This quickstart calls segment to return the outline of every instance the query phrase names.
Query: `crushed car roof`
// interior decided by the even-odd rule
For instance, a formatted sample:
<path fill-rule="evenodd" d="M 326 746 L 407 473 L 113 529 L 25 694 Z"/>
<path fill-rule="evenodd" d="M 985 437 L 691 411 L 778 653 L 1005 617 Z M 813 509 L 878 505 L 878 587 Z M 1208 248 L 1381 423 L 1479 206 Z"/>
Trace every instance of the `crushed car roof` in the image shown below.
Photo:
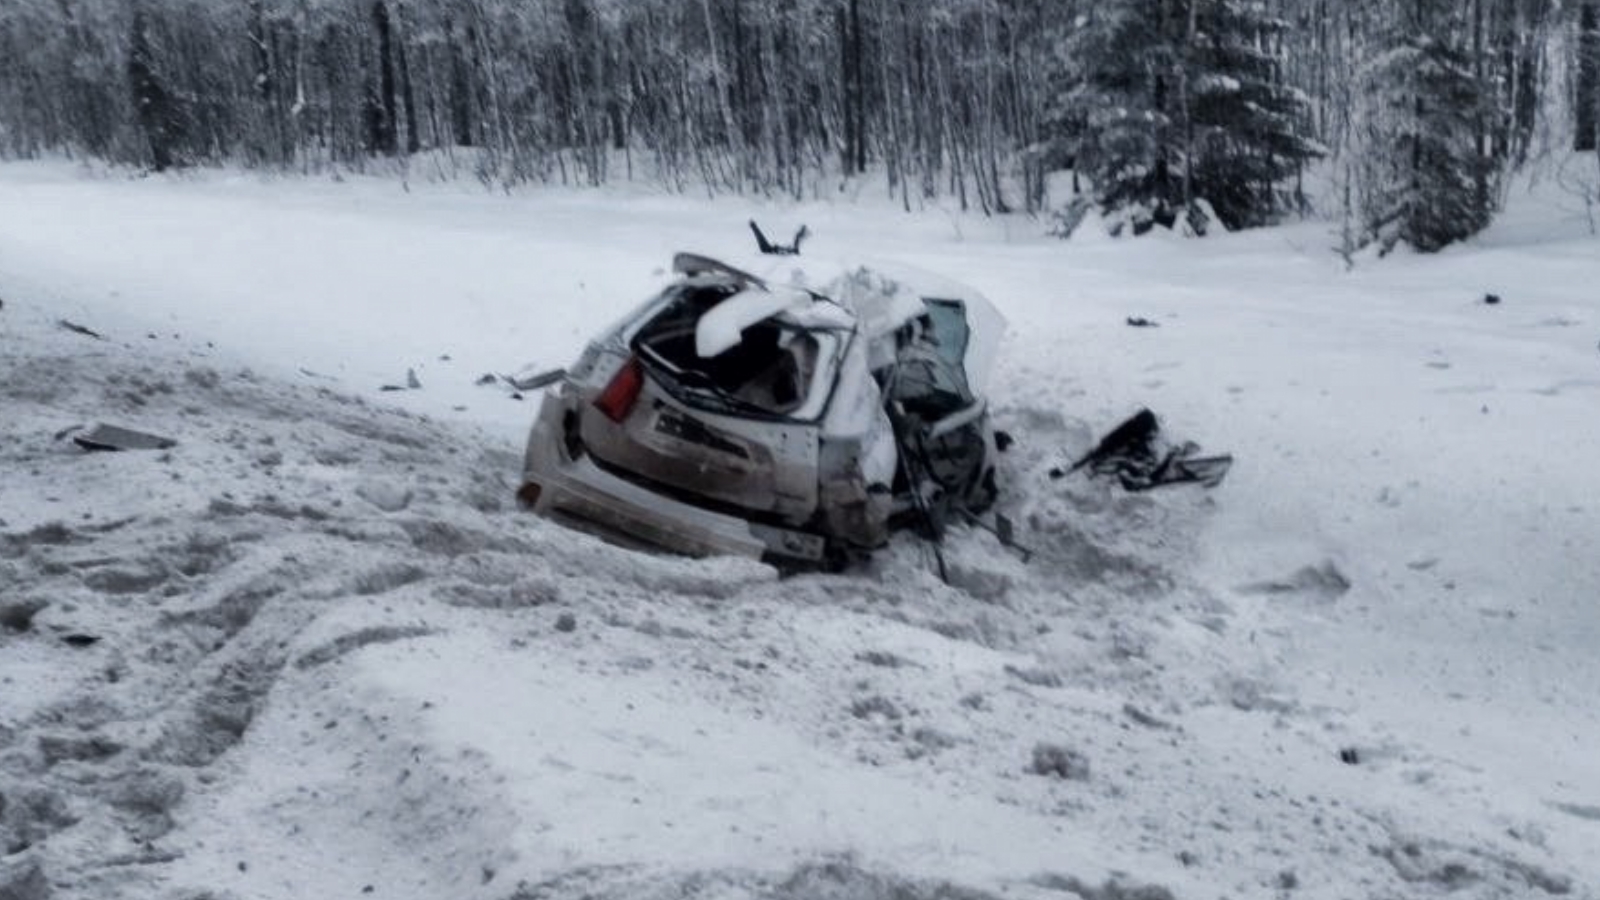
<path fill-rule="evenodd" d="M 673 270 L 691 280 L 701 280 L 772 292 L 779 295 L 766 302 L 751 300 L 719 316 L 707 338 L 707 347 L 735 345 L 739 329 L 776 315 L 785 315 L 801 325 L 823 324 L 806 321 L 806 307 L 785 301 L 797 290 L 831 300 L 852 316 L 863 334 L 872 339 L 887 336 L 928 311 L 926 299 L 959 301 L 965 306 L 970 335 L 963 362 L 972 389 L 983 394 L 1006 326 L 1004 317 L 983 294 L 970 286 L 904 263 L 866 260 L 852 264 L 817 257 L 769 256 L 732 257 L 734 263 L 696 253 L 680 252 L 673 259 Z"/>

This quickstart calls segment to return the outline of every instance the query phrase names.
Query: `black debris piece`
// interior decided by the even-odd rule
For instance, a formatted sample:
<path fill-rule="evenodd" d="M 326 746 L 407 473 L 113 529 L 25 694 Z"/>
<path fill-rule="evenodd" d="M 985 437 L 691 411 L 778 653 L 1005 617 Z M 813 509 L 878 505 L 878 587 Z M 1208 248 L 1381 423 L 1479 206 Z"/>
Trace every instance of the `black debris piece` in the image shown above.
<path fill-rule="evenodd" d="M 1338 757 L 1341 762 L 1347 765 L 1358 765 L 1361 761 L 1359 751 L 1353 747 L 1346 747 L 1339 750 Z"/>
<path fill-rule="evenodd" d="M 1131 327 L 1148 328 L 1152 328 L 1159 327 L 1159 323 L 1153 321 L 1147 318 L 1138 316 L 1131 316 L 1126 318 L 1126 324 Z"/>
<path fill-rule="evenodd" d="M 1155 414 L 1146 408 L 1140 411 L 1122 423 L 1101 439 L 1095 448 L 1074 463 L 1066 474 L 1107 459 L 1130 452 L 1140 447 L 1147 447 L 1154 439 L 1159 431 L 1159 424 Z"/>
<path fill-rule="evenodd" d="M 69 331 L 99 340 L 105 340 L 104 336 L 97 332 L 91 329 L 65 319 L 60 319 L 57 323 L 59 327 Z"/>
<path fill-rule="evenodd" d="M 1126 491 L 1140 491 L 1171 484 L 1196 483 L 1208 488 L 1219 485 L 1232 465 L 1232 456 L 1227 454 L 1200 458 L 1198 445 L 1187 441 L 1175 447 L 1167 446 L 1161 438 L 1158 419 L 1149 409 L 1142 409 L 1102 438 L 1095 448 L 1075 462 L 1069 470 L 1052 469 L 1049 474 L 1052 480 L 1086 467 L 1091 475 L 1115 476 Z"/>
<path fill-rule="evenodd" d="M 178 444 L 172 439 L 115 425 L 97 424 L 87 431 L 72 438 L 75 443 L 86 450 L 95 451 L 147 450 L 168 449 Z"/>
<path fill-rule="evenodd" d="M 379 390 L 383 392 L 393 392 L 405 390 L 407 389 L 403 386 L 391 384 L 385 384 L 380 386 Z"/>
<path fill-rule="evenodd" d="M 1499 295 L 1492 293 L 1486 293 L 1483 299 L 1483 302 L 1488 305 L 1496 305 L 1500 303 L 1501 299 Z"/>
<path fill-rule="evenodd" d="M 1007 452 L 1011 446 L 1015 445 L 1015 437 L 1008 432 L 1001 430 L 994 431 L 994 437 L 996 449 L 1000 452 Z"/>
<path fill-rule="evenodd" d="M 407 387 L 413 390 L 420 389 L 422 385 L 414 369 L 408 369 L 407 374 Z"/>
<path fill-rule="evenodd" d="M 491 373 L 485 373 L 475 380 L 475 385 L 480 386 L 486 386 L 494 384 L 499 380 L 499 377 Z"/>
<path fill-rule="evenodd" d="M 499 376 L 517 391 L 528 391 L 540 389 L 561 379 L 566 373 L 564 368 L 557 368 L 548 370 L 536 372 L 530 375 L 505 375 Z"/>
<path fill-rule="evenodd" d="M 805 225 L 801 225 L 791 243 L 787 245 L 773 244 L 764 234 L 754 220 L 749 220 L 749 226 L 755 237 L 760 253 L 767 255 L 799 255 L 801 242 L 809 235 L 809 230 Z"/>
<path fill-rule="evenodd" d="M 1009 547 L 1016 546 L 1015 537 L 1015 526 L 1011 519 L 1003 515 L 996 514 L 995 535 L 1002 544 Z"/>
<path fill-rule="evenodd" d="M 74 647 L 82 648 L 91 646 L 99 642 L 102 639 L 96 635 L 81 633 L 69 633 L 61 637 L 62 642 Z"/>

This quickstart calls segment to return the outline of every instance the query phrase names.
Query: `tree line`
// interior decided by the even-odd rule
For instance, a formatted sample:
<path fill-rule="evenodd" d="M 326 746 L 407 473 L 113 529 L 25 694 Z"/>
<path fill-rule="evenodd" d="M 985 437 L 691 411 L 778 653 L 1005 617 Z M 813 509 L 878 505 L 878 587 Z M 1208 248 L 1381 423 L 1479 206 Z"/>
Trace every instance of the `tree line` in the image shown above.
<path fill-rule="evenodd" d="M 1431 251 L 1482 229 L 1500 205 L 1506 180 L 1542 146 L 1592 150 L 1600 136 L 1600 0 L 8 0 L 0 6 L 0 154 L 15 157 L 64 152 L 158 169 L 222 162 L 297 171 L 368 167 L 388 158 L 505 184 L 534 181 L 597 185 L 616 179 L 656 179 L 674 188 L 806 196 L 873 179 L 908 210 L 938 197 L 987 212 L 1053 212 L 1066 234 L 1094 207 L 1115 229 L 1255 227 L 1306 211 L 1308 166 L 1334 174 L 1348 247 L 1401 242 Z M 1071 170 L 1073 196 L 1049 197 L 1046 175 Z"/>

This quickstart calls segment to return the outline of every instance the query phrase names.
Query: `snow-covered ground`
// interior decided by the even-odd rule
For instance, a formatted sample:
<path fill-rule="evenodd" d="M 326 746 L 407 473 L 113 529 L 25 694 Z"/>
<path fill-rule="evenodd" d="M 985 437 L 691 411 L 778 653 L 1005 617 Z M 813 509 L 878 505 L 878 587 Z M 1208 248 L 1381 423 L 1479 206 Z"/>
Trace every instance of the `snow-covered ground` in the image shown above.
<path fill-rule="evenodd" d="M 462 185 L 282 180 L 215 173 L 141 180 L 53 164 L 0 165 L 0 897 L 901 898 L 1600 897 L 1600 243 L 1549 194 L 1517 195 L 1503 225 L 1437 257 L 1398 256 L 1345 271 L 1324 225 L 1189 240 L 1049 239 L 1040 222 L 938 213 L 905 216 L 876 201 L 781 206 L 625 191 L 484 193 Z M 993 393 L 1000 425 L 1019 439 L 1006 458 L 1003 505 L 1036 555 L 1025 563 L 981 532 L 957 533 L 946 548 L 955 586 L 940 584 L 924 547 L 906 537 L 861 572 L 783 578 L 755 563 L 635 554 L 526 516 L 508 502 L 533 404 L 477 377 L 569 362 L 586 338 L 659 285 L 672 251 L 746 252 L 750 216 L 780 235 L 810 225 L 809 255 L 890 258 L 960 277 L 987 292 L 1012 322 Z M 1222 487 L 1134 494 L 1051 472 L 1143 404 L 1159 412 L 1169 433 L 1238 458 Z M 68 431 L 101 420 L 176 438 L 168 451 L 82 454 Z"/>

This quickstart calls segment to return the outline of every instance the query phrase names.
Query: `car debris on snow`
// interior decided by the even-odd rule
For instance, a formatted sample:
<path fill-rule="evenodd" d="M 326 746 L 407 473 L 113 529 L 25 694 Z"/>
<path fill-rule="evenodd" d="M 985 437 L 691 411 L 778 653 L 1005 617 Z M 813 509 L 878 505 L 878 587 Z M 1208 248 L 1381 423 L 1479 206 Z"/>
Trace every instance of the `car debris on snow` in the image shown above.
<path fill-rule="evenodd" d="M 120 426 L 101 423 L 95 425 L 87 431 L 72 437 L 74 443 L 86 450 L 95 451 L 111 451 L 167 449 L 176 446 L 177 440 Z"/>
<path fill-rule="evenodd" d="M 474 381 L 474 386 L 489 387 L 504 385 L 510 398 L 516 400 L 523 400 L 523 392 L 542 389 L 561 380 L 566 375 L 566 370 L 562 368 L 537 367 L 529 365 L 511 374 L 489 372 L 481 375 Z"/>
<path fill-rule="evenodd" d="M 1092 475 L 1115 476 L 1126 491 L 1140 491 L 1179 483 L 1197 483 L 1206 488 L 1216 487 L 1224 479 L 1233 461 L 1230 453 L 1207 457 L 1197 456 L 1199 445 L 1188 441 L 1174 447 L 1165 445 L 1160 436 L 1159 419 L 1148 409 L 1142 409 L 1110 432 L 1091 450 L 1065 469 L 1057 468 L 1047 473 L 1054 480 L 1084 469 Z"/>
<path fill-rule="evenodd" d="M 59 319 L 57 322 L 58 327 L 71 332 L 99 340 L 105 340 L 104 336 L 98 332 L 92 329 L 66 319 Z"/>
<path fill-rule="evenodd" d="M 385 383 L 379 386 L 379 392 L 398 392 L 410 390 L 419 390 L 422 385 L 416 374 L 414 369 L 408 368 L 406 377 L 405 384 Z"/>
<path fill-rule="evenodd" d="M 539 368 L 527 367 L 513 374 L 498 376 L 514 389 L 518 391 L 528 391 L 537 390 L 548 386 L 558 381 L 565 376 L 566 372 L 564 368 Z"/>

